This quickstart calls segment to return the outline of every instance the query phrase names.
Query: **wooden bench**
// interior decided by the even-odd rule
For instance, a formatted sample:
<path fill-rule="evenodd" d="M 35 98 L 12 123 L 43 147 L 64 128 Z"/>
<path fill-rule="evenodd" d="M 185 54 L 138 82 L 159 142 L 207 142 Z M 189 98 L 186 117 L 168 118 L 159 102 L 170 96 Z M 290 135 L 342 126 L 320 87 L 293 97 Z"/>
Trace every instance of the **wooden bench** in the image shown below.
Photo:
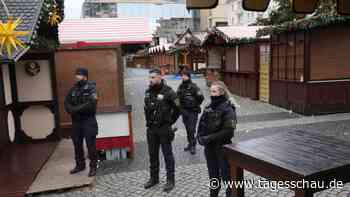
<path fill-rule="evenodd" d="M 293 131 L 289 132 L 282 132 L 277 134 L 240 142 L 229 145 L 225 145 L 224 150 L 230 164 L 232 182 L 236 180 L 243 181 L 243 169 L 247 170 L 271 181 L 323 181 L 326 187 L 332 180 L 342 181 L 344 184 L 350 181 L 350 143 L 333 137 L 329 137 L 304 131 Z M 296 197 L 311 197 L 316 192 L 327 189 L 328 188 L 293 188 Z M 244 188 L 237 188 L 233 187 L 233 197 L 244 197 Z"/>

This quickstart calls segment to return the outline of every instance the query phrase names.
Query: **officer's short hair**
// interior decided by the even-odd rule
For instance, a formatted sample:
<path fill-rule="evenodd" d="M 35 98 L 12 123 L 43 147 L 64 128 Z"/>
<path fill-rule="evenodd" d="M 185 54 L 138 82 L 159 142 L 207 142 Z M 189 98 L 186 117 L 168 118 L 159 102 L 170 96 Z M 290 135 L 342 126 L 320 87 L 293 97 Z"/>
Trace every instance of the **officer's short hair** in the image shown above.
<path fill-rule="evenodd" d="M 154 69 L 151 69 L 149 72 L 149 74 L 154 74 L 152 73 L 160 75 L 161 73 L 160 69 L 156 69 L 158 68 Z"/>

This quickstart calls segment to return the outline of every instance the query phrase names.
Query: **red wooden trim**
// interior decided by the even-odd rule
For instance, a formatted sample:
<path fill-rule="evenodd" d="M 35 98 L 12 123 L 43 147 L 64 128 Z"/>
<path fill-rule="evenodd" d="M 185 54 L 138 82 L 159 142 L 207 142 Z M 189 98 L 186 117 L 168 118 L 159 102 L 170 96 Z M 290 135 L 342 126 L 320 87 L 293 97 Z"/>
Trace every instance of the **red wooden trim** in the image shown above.
<path fill-rule="evenodd" d="M 275 82 L 286 83 L 292 83 L 299 84 L 303 84 L 303 83 L 299 81 L 289 80 L 271 80 L 271 82 Z"/>
<path fill-rule="evenodd" d="M 310 64 L 311 46 L 310 42 L 311 44 L 310 36 L 311 32 L 309 31 L 305 31 L 307 32 L 304 32 L 304 67 L 304 81 L 305 85 L 309 80 L 310 82 Z M 306 96 L 306 103 L 308 104 L 310 101 L 311 100 L 309 92 L 309 86 L 306 86 L 307 95 Z"/>
<path fill-rule="evenodd" d="M 96 141 L 96 149 L 99 150 L 109 150 L 115 148 L 130 148 L 131 151 L 131 146 L 132 142 L 130 141 L 130 137 L 128 136 L 120 136 L 122 137 L 117 137 L 101 138 L 97 138 Z"/>
<path fill-rule="evenodd" d="M 148 44 L 151 42 L 145 41 L 131 41 L 127 42 L 79 42 L 66 44 L 62 44 L 61 43 L 60 48 L 64 49 L 67 48 L 75 48 L 90 47 L 107 46 L 112 46 L 124 44 Z"/>
<path fill-rule="evenodd" d="M 276 79 L 280 79 L 280 71 L 279 73 L 280 67 L 280 44 L 281 46 L 280 40 L 280 36 L 282 35 L 278 35 L 277 38 L 277 44 L 278 42 L 277 47 L 278 45 L 277 52 L 277 61 L 278 61 L 276 66 L 277 68 L 277 75 Z"/>
<path fill-rule="evenodd" d="M 270 48 L 269 49 L 270 52 L 269 57 L 270 55 L 269 64 L 269 74 L 270 82 L 274 77 L 273 73 L 274 67 L 273 57 L 275 45 L 273 43 L 273 39 L 275 38 L 271 38 L 269 44 L 270 44 Z M 270 90 L 270 87 L 269 88 Z"/>
<path fill-rule="evenodd" d="M 311 32 L 309 31 L 305 32 L 304 33 L 304 80 L 305 82 L 309 81 L 311 76 L 310 75 L 311 59 L 310 60 L 311 50 Z"/>
<path fill-rule="evenodd" d="M 255 69 L 257 73 L 258 71 L 259 75 L 261 74 L 260 71 L 260 45 L 256 43 L 255 44 Z M 256 83 L 256 88 L 257 86 L 256 90 L 257 100 L 261 99 L 260 98 L 260 77 L 258 77 Z"/>
<path fill-rule="evenodd" d="M 296 59 L 297 55 L 296 56 L 297 49 L 296 51 L 297 45 L 297 34 L 298 33 L 294 32 L 294 66 L 293 70 L 294 74 L 294 78 L 293 76 L 294 80 L 298 80 L 300 79 L 297 79 L 296 70 L 296 63 L 297 57 Z"/>
<path fill-rule="evenodd" d="M 290 34 L 286 33 L 285 36 L 285 64 L 284 68 L 285 66 L 285 71 L 284 76 L 285 74 L 284 78 L 285 80 L 288 79 L 288 65 L 289 67 L 288 62 L 288 55 L 289 41 L 288 37 L 289 37 L 288 35 Z"/>

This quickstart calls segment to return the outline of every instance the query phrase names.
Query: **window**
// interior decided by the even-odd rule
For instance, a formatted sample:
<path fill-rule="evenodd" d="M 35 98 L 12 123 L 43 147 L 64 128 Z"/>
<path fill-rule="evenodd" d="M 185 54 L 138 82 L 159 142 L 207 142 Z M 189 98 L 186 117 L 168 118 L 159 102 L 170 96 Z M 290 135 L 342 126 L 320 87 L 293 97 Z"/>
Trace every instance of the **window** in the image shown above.
<path fill-rule="evenodd" d="M 216 21 L 215 26 L 218 27 L 228 26 L 228 23 L 226 22 L 217 22 Z"/>

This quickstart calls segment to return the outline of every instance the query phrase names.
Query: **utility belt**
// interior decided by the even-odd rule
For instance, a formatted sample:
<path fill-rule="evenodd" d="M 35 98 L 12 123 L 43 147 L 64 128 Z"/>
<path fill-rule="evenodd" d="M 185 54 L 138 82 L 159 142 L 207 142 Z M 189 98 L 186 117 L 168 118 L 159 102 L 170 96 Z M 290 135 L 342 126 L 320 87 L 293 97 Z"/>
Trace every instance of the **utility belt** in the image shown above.
<path fill-rule="evenodd" d="M 150 121 L 148 127 L 151 129 L 156 129 L 168 127 L 171 127 L 171 123 L 163 122 L 165 123 L 159 123 L 155 121 Z"/>

